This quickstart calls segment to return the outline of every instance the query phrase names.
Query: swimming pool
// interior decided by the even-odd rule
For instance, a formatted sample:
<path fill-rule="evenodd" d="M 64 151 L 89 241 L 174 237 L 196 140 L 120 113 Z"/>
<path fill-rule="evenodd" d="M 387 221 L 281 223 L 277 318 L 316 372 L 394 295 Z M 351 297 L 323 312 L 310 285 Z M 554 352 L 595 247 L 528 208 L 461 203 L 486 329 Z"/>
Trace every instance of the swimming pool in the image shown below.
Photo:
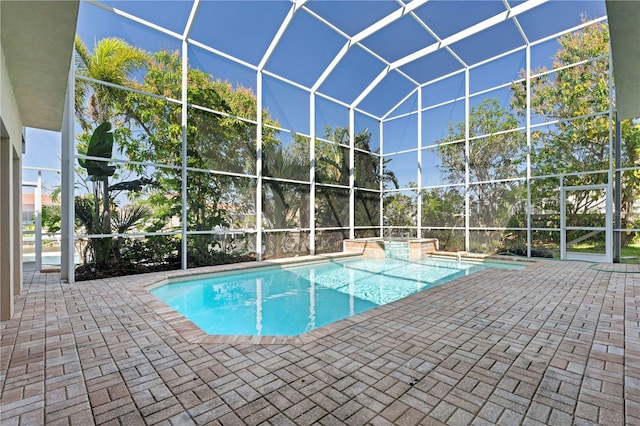
<path fill-rule="evenodd" d="M 438 285 L 488 267 L 521 269 L 526 266 L 503 263 L 472 263 L 441 259 L 426 259 L 416 262 L 390 258 L 384 259 L 358 259 L 336 260 L 282 268 L 259 268 L 255 270 L 167 284 L 151 290 L 151 293 L 182 314 L 208 334 L 225 335 L 257 335 L 294 336 Z"/>

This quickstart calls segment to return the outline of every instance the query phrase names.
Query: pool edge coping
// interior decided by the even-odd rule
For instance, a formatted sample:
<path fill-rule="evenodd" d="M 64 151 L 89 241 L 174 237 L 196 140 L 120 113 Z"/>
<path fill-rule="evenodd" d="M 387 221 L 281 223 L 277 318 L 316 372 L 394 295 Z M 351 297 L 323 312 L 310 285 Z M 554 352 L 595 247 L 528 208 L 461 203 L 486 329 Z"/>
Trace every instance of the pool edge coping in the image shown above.
<path fill-rule="evenodd" d="M 158 276 L 150 281 L 139 283 L 137 296 L 172 329 L 188 343 L 197 344 L 239 344 L 243 343 L 261 345 L 303 345 L 338 332 L 344 329 L 358 324 L 374 316 L 380 315 L 394 309 L 396 304 L 413 297 L 419 296 L 422 292 L 417 293 L 334 322 L 295 336 L 282 336 L 212 335 L 207 333 L 186 317 L 152 294 L 150 290 L 172 282 L 177 282 L 195 277 L 216 276 L 239 271 L 244 271 L 270 267 L 294 266 L 333 260 L 337 259 L 360 258 L 364 257 L 359 253 L 336 253 L 292 258 L 278 259 L 260 262 L 245 262 L 174 271 L 166 271 L 163 276 Z M 501 261 L 508 263 L 526 264 L 524 268 L 536 267 L 545 263 L 545 259 L 513 259 L 495 256 L 473 257 L 467 259 L 490 261 Z M 455 282 L 466 277 L 460 277 L 442 285 Z M 440 285 L 427 290 L 435 290 L 443 286 Z"/>

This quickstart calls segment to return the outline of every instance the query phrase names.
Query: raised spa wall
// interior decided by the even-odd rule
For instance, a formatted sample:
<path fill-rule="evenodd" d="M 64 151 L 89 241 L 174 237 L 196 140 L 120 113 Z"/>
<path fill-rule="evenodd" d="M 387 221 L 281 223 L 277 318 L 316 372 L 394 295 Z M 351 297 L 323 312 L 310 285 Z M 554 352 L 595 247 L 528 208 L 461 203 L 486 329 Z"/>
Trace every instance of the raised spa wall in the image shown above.
<path fill-rule="evenodd" d="M 437 251 L 439 246 L 438 239 L 434 238 L 412 239 L 393 239 L 385 240 L 377 238 L 365 238 L 361 239 L 349 239 L 343 241 L 343 251 L 350 253 L 361 253 L 365 258 L 379 259 L 383 259 L 387 257 L 402 258 L 410 260 L 416 260 L 424 258 Z"/>

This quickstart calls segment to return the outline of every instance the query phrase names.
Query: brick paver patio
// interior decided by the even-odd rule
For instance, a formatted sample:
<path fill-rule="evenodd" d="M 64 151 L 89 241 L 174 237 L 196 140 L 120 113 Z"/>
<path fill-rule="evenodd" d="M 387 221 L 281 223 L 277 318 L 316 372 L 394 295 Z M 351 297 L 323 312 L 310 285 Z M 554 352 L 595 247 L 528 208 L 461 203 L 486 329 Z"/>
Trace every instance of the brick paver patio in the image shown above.
<path fill-rule="evenodd" d="M 455 424 L 556 424 L 640 424 L 640 267 L 628 265 L 594 265 L 583 262 L 538 262 L 521 271 L 486 270 L 368 312 L 302 338 L 256 343 L 242 339 L 204 339 L 182 318 L 153 300 L 143 287 L 157 279 L 157 275 L 135 276 L 69 284 L 61 283 L 58 274 L 25 273 L 25 290 L 18 298 L 15 318 L 1 323 L 1 425 L 59 424 L 86 425 L 97 424 L 126 425 L 149 424 L 179 425 L 200 424 Z"/>

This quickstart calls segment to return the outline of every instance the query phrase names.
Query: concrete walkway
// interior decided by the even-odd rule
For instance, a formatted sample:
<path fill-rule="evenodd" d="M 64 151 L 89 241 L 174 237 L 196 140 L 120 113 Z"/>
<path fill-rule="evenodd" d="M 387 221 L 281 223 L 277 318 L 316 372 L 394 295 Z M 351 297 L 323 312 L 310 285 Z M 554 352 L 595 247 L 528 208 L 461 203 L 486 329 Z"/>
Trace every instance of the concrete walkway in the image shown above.
<path fill-rule="evenodd" d="M 304 424 L 443 424 L 555 424 L 640 424 L 640 267 L 633 265 L 593 265 L 582 262 L 537 262 L 522 271 L 488 269 L 354 317 L 301 339 L 269 344 L 239 340 L 209 341 L 184 330 L 185 319 L 156 303 L 144 288 L 158 277 L 146 275 L 68 284 L 61 283 L 58 274 L 25 273 L 25 291 L 18 298 L 15 318 L 1 323 L 0 403 L 1 425 L 69 424 L 73 425 Z"/>

